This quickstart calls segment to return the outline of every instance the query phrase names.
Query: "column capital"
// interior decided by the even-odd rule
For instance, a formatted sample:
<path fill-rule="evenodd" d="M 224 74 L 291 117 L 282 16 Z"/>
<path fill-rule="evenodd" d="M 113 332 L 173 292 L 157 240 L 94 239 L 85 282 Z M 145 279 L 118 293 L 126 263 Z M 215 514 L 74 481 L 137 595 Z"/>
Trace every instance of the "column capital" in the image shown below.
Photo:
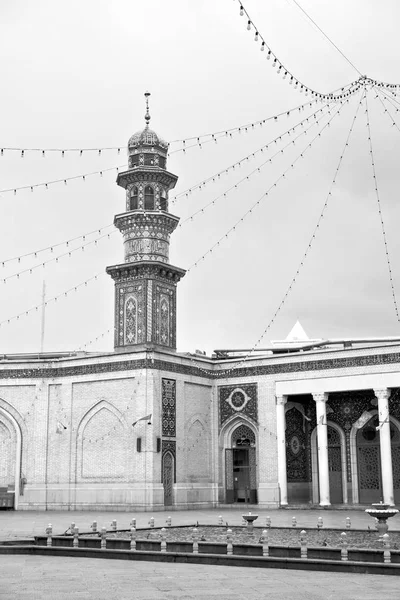
<path fill-rule="evenodd" d="M 388 400 L 390 395 L 390 389 L 388 388 L 379 388 L 375 389 L 375 387 L 373 390 L 375 395 L 378 400 Z"/>
<path fill-rule="evenodd" d="M 287 402 L 288 395 L 276 395 L 276 404 L 279 405 L 285 405 Z"/>
<path fill-rule="evenodd" d="M 316 403 L 326 403 L 328 399 L 328 393 L 324 392 L 319 392 L 321 393 L 314 393 L 312 394 L 313 398 Z"/>

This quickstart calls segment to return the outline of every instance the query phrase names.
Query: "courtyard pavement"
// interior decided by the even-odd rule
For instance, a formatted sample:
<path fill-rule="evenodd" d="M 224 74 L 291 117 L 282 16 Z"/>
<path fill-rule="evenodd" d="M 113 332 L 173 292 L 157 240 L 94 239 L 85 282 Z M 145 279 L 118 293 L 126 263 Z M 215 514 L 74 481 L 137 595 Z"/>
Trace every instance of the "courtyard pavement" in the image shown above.
<path fill-rule="evenodd" d="M 0 600 L 69 600 L 73 598 L 89 600 L 205 600 L 217 598 L 221 600 L 262 600 L 270 598 L 276 600 L 379 600 L 383 597 L 387 600 L 398 600 L 400 596 L 399 577 L 391 576 L 287 570 L 205 565 L 163 563 L 49 556 L 0 555 Z M 0 511 L 0 540 L 27 538 L 43 533 L 48 523 L 52 523 L 54 535 L 63 533 L 73 521 L 81 531 L 88 530 L 93 520 L 97 520 L 98 527 L 109 526 L 115 518 L 119 528 L 128 528 L 131 517 L 137 518 L 137 527 L 148 527 L 149 517 L 154 517 L 156 526 L 164 526 L 167 517 L 172 516 L 172 525 L 218 524 L 219 514 L 228 525 L 241 525 L 241 515 L 250 508 L 249 507 L 221 508 L 204 510 L 148 512 L 18 511 Z M 324 526 L 345 529 L 345 518 L 350 516 L 352 528 L 367 529 L 374 521 L 362 510 L 273 509 L 261 510 L 251 506 L 251 512 L 259 514 L 257 524 L 264 526 L 266 517 L 271 517 L 272 526 L 291 526 L 293 515 L 297 520 L 298 527 L 316 527 L 318 517 L 322 515 Z M 390 530 L 400 530 L 400 515 L 390 521 Z"/>
<path fill-rule="evenodd" d="M 323 527 L 345 529 L 346 517 L 351 517 L 351 527 L 355 529 L 363 529 L 374 528 L 374 520 L 361 510 L 278 509 L 265 509 L 259 510 L 255 507 L 242 507 L 199 510 L 148 512 L 106 512 L 84 511 L 0 511 L 0 540 L 31 537 L 44 534 L 47 525 L 51 523 L 53 527 L 53 534 L 58 535 L 64 533 L 73 521 L 81 532 L 90 530 L 91 523 L 96 519 L 99 530 L 103 525 L 110 529 L 112 519 L 116 519 L 118 529 L 129 529 L 132 516 L 136 518 L 138 528 L 148 527 L 150 517 L 154 517 L 156 527 L 165 526 L 166 518 L 171 515 L 173 525 L 217 524 L 219 515 L 223 517 L 224 523 L 231 525 L 242 525 L 241 515 L 250 511 L 259 515 L 254 525 L 264 527 L 268 515 L 271 519 L 272 526 L 292 526 L 292 516 L 296 517 L 298 528 L 307 527 L 316 527 L 318 517 L 323 517 Z M 400 513 L 389 520 L 389 530 L 400 530 Z"/>
<path fill-rule="evenodd" d="M 122 561 L 73 557 L 0 555 L 0 600 L 69 600 L 73 599 L 88 600 L 205 600 L 211 599 L 228 600 L 331 600 L 398 600 L 400 596 L 398 576 L 391 576 L 299 571 L 222 566 Z"/>

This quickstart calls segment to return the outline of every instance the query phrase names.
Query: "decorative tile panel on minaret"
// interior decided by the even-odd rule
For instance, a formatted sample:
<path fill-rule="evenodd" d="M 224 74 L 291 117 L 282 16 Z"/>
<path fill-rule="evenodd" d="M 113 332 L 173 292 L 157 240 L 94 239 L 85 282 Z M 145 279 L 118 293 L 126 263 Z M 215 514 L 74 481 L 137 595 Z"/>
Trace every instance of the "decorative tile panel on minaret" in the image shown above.
<path fill-rule="evenodd" d="M 128 143 L 128 170 L 118 174 L 117 184 L 126 190 L 126 212 L 115 216 L 114 223 L 123 235 L 124 243 L 125 263 L 106 268 L 115 282 L 115 340 L 114 345 L 116 350 L 131 350 L 133 346 L 162 346 L 176 350 L 176 284 L 185 275 L 185 271 L 169 264 L 169 240 L 180 219 L 168 212 L 168 193 L 176 184 L 178 177 L 166 170 L 168 144 L 149 128 L 150 118 L 148 100 L 150 94 L 146 92 L 146 103 L 145 128 L 132 136 Z"/>

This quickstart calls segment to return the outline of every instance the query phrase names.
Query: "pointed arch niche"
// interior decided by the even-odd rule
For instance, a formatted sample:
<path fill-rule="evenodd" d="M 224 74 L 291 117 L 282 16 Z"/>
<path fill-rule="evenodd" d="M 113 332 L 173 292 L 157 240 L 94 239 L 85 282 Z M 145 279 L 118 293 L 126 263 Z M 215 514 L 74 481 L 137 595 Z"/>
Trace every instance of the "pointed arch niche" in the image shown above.
<path fill-rule="evenodd" d="M 187 429 L 186 442 L 185 446 L 186 452 L 186 473 L 188 481 L 193 482 L 208 480 L 210 476 L 210 462 L 209 443 L 207 430 L 201 418 L 196 416 L 189 423 Z"/>
<path fill-rule="evenodd" d="M 121 414 L 113 405 L 103 399 L 88 411 L 79 424 L 77 435 L 77 469 L 76 473 L 78 481 L 112 480 L 121 481 L 127 478 L 127 455 L 128 427 Z"/>
<path fill-rule="evenodd" d="M 1 401 L 0 410 L 0 487 L 14 491 L 14 509 L 18 508 L 21 487 L 21 471 L 22 441 L 21 428 L 15 416 L 8 412 L 6 402 Z M 1 405 L 5 405 L 4 409 Z"/>
<path fill-rule="evenodd" d="M 220 433 L 220 440 L 222 449 L 221 462 L 221 470 L 223 477 L 225 492 L 225 502 L 229 504 L 234 503 L 249 503 L 253 504 L 257 503 L 257 431 L 253 423 L 242 415 L 234 417 L 225 424 Z"/>

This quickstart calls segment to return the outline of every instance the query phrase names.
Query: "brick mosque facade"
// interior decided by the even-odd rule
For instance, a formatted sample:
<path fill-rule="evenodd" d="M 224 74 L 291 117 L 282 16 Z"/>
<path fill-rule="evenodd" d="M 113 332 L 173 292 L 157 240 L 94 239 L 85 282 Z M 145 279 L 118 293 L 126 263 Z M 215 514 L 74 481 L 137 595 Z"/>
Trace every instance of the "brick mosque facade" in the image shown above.
<path fill-rule="evenodd" d="M 114 218 L 124 240 L 124 263 L 106 268 L 115 284 L 114 351 L 106 353 L 64 353 L 4 356 L 0 361 L 0 507 L 12 506 L 17 510 L 148 510 L 197 508 L 239 503 L 267 507 L 299 505 L 361 505 L 382 500 L 390 505 L 400 500 L 400 343 L 393 339 L 335 342 L 292 339 L 245 358 L 236 352 L 218 352 L 211 357 L 176 352 L 176 293 L 185 271 L 169 263 L 169 240 L 180 219 L 169 212 L 168 195 L 178 178 L 166 170 L 168 144 L 149 128 L 150 115 L 147 107 L 145 128 L 132 136 L 128 144 L 128 170 L 118 175 L 117 183 L 127 191 L 125 211 Z"/>

